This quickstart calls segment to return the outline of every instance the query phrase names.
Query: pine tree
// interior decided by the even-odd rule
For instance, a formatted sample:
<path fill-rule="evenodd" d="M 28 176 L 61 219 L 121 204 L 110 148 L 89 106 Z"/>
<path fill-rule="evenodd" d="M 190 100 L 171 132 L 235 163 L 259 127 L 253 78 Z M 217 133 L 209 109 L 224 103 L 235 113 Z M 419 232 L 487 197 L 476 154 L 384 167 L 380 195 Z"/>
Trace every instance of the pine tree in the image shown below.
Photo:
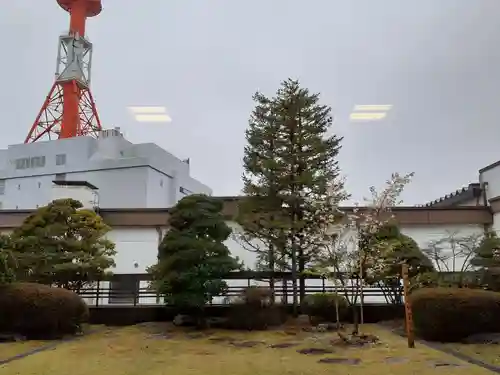
<path fill-rule="evenodd" d="M 79 290 L 89 283 L 104 276 L 110 267 L 114 267 L 115 245 L 104 236 L 111 230 L 97 213 L 82 208 L 81 202 L 71 199 L 60 199 L 38 209 L 31 215 L 25 219 L 22 225 L 13 232 L 10 238 L 14 256 L 18 260 L 19 266 L 17 271 L 19 279 L 52 284 L 72 290 Z"/>
<path fill-rule="evenodd" d="M 305 279 L 303 272 L 314 257 L 315 247 L 320 245 L 323 226 L 333 224 L 337 218 L 342 217 L 338 211 L 338 204 L 347 197 L 340 175 L 340 170 L 336 159 L 340 150 L 342 138 L 327 134 L 333 122 L 330 107 L 319 104 L 319 94 L 311 94 L 308 89 L 301 88 L 298 81 L 289 79 L 283 82 L 275 97 L 270 99 L 257 94 L 257 105 L 247 133 L 248 145 L 245 149 L 245 192 L 247 196 L 260 197 L 261 206 L 255 204 L 255 210 L 260 212 L 260 217 L 269 218 L 266 229 L 277 227 L 286 239 L 286 244 L 283 248 L 291 264 L 294 294 L 294 307 L 298 304 L 296 279 L 300 277 L 300 290 L 301 300 L 305 295 Z M 271 221 L 271 212 L 276 216 Z"/>
<path fill-rule="evenodd" d="M 153 285 L 165 299 L 166 303 L 177 307 L 180 312 L 196 314 L 200 325 L 204 322 L 203 315 L 204 306 L 215 296 L 224 294 L 227 288 L 224 278 L 230 272 L 240 268 L 239 261 L 231 256 L 228 248 L 223 242 L 227 240 L 232 231 L 227 225 L 222 214 L 222 202 L 218 199 L 202 195 L 191 195 L 182 198 L 171 211 L 169 220 L 170 228 L 159 246 L 158 263 L 149 270 L 153 276 Z"/>
<path fill-rule="evenodd" d="M 286 241 L 282 216 L 282 199 L 279 194 L 279 190 L 275 176 L 278 171 L 279 164 L 275 160 L 277 149 L 276 145 L 280 130 L 280 126 L 272 110 L 272 101 L 262 94 L 258 92 L 252 97 L 256 104 L 249 121 L 249 127 L 246 131 L 247 144 L 244 150 L 244 172 L 243 176 L 245 199 L 239 204 L 239 215 L 237 219 L 244 229 L 244 233 L 240 234 L 240 239 L 247 244 L 257 240 L 265 245 L 266 249 L 252 248 L 257 254 L 257 261 L 256 268 L 261 271 L 272 271 L 283 270 L 284 265 L 281 261 L 285 252 Z M 272 276 L 269 281 L 270 288 L 274 288 L 274 279 Z"/>

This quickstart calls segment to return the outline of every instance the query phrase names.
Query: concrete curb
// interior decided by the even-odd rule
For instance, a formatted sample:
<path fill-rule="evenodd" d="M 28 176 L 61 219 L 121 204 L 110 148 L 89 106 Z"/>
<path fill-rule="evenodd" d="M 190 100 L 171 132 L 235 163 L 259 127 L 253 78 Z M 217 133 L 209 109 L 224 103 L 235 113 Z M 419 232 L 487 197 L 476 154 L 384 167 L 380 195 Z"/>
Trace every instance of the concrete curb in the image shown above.
<path fill-rule="evenodd" d="M 0 367 L 16 360 L 22 359 L 37 353 L 53 349 L 62 344 L 74 341 L 90 336 L 90 335 L 104 331 L 107 327 L 91 330 L 87 333 L 81 336 L 76 336 L 70 337 L 60 340 L 35 348 L 23 353 L 4 359 L 0 360 Z"/>
<path fill-rule="evenodd" d="M 415 340 L 420 344 L 453 356 L 456 358 L 491 371 L 500 374 L 500 367 L 496 366 L 490 364 L 469 356 L 452 349 L 444 347 L 443 344 L 419 340 Z M 383 329 L 401 337 L 406 338 L 406 336 L 396 329 L 392 329 L 388 327 L 381 325 L 377 325 Z"/>

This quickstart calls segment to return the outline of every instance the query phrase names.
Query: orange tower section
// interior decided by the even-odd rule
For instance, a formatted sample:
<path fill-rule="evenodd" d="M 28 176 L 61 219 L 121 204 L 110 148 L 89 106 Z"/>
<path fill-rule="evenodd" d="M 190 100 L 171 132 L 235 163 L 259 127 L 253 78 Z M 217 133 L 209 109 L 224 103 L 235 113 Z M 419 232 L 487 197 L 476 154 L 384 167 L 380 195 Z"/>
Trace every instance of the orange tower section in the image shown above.
<path fill-rule="evenodd" d="M 70 20 L 69 33 L 59 37 L 59 45 L 55 81 L 51 88 L 41 109 L 26 138 L 24 143 L 30 143 L 41 140 L 49 140 L 89 135 L 96 137 L 101 129 L 99 117 L 90 89 L 92 53 L 92 45 L 85 37 L 86 18 L 99 15 L 102 10 L 101 0 L 57 0 L 59 5 L 70 14 Z"/>

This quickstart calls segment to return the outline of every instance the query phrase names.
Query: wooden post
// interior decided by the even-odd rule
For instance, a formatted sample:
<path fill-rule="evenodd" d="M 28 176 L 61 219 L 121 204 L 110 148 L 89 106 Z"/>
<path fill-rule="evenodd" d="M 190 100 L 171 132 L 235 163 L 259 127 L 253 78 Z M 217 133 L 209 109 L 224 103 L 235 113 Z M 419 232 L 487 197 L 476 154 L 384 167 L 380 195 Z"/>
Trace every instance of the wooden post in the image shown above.
<path fill-rule="evenodd" d="M 409 285 L 408 266 L 405 262 L 402 265 L 403 290 L 404 297 L 405 311 L 405 317 L 406 331 L 408 343 L 408 348 L 415 348 L 415 341 L 413 325 L 412 312 L 411 304 L 409 296 Z"/>

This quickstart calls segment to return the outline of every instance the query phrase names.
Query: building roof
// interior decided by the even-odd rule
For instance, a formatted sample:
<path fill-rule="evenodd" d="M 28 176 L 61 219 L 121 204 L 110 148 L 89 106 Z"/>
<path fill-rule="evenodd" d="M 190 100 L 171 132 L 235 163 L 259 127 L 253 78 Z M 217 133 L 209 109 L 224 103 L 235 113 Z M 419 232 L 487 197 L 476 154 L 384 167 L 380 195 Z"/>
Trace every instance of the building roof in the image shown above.
<path fill-rule="evenodd" d="M 465 187 L 464 187 L 430 202 L 423 205 L 420 207 L 454 207 L 458 206 L 475 198 L 477 199 L 481 197 L 482 193 L 481 187 L 479 183 L 472 183 Z"/>
<path fill-rule="evenodd" d="M 459 225 L 468 224 L 487 225 L 492 223 L 493 219 L 492 211 L 486 206 L 474 206 L 432 207 L 392 207 L 391 212 L 397 222 L 403 225 Z M 118 209 L 107 208 L 97 210 L 106 223 L 112 227 L 168 227 L 170 208 L 140 208 Z M 35 210 L 0 210 L 0 227 L 5 229 L 18 227 L 29 214 Z M 224 202 L 223 212 L 227 220 L 233 220 L 238 215 L 239 197 L 220 197 Z M 341 211 L 348 212 L 356 209 L 362 211 L 364 207 L 342 207 Z"/>

